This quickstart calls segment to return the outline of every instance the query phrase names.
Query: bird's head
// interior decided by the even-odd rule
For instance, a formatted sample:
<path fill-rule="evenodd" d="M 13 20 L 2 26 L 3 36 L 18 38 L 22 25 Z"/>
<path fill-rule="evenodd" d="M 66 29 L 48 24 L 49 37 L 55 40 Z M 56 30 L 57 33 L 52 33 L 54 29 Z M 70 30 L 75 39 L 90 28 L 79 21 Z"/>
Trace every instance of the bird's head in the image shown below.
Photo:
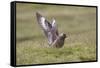
<path fill-rule="evenodd" d="M 66 38 L 67 37 L 65 33 L 61 33 L 60 35 L 62 38 Z"/>

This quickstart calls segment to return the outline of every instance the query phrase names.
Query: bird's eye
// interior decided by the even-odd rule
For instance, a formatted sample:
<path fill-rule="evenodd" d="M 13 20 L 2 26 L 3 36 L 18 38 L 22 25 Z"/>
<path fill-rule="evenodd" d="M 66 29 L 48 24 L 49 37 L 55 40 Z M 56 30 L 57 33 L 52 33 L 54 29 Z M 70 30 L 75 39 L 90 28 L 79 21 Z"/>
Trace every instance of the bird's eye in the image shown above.
<path fill-rule="evenodd" d="M 66 39 L 66 34 L 64 34 L 63 35 Z"/>

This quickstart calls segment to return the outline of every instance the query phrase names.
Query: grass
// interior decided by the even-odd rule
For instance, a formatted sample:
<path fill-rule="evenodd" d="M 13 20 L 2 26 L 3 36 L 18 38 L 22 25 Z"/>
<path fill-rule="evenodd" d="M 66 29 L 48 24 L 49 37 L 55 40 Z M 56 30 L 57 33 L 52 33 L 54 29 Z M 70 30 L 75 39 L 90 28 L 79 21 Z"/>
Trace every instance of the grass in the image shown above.
<path fill-rule="evenodd" d="M 17 4 L 17 22 L 16 24 L 17 32 L 16 36 L 17 35 L 16 39 L 17 39 L 16 51 L 17 59 L 16 58 L 17 65 L 25 65 L 32 64 L 55 63 L 68 62 L 72 62 L 89 61 L 95 61 L 96 59 L 96 8 L 90 7 L 83 7 L 65 6 L 60 6 L 58 7 L 54 5 L 53 6 L 47 5 L 39 5 L 41 6 L 30 4 L 23 4 L 19 3 L 21 4 Z M 41 29 L 37 23 L 36 16 L 35 14 L 37 10 L 38 11 L 43 15 L 50 21 L 52 18 L 53 16 L 56 20 L 56 24 L 57 22 L 58 28 L 60 33 L 63 32 L 67 34 L 68 38 L 66 38 L 65 42 L 64 47 L 60 48 L 51 48 L 48 46 L 47 39 L 44 35 L 43 31 Z"/>

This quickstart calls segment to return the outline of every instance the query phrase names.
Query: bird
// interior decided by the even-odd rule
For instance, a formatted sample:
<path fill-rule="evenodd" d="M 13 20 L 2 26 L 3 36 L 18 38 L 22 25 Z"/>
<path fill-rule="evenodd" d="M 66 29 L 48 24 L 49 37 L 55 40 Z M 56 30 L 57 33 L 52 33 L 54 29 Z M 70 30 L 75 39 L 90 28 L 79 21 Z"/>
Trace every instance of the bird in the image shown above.
<path fill-rule="evenodd" d="M 44 33 L 48 40 L 48 42 L 49 46 L 55 48 L 59 48 L 63 47 L 65 40 L 66 36 L 67 37 L 65 33 L 61 33 L 59 34 L 58 30 L 55 19 L 53 17 L 52 22 L 50 22 L 43 16 L 38 12 L 36 12 L 36 15 L 37 21 Z"/>

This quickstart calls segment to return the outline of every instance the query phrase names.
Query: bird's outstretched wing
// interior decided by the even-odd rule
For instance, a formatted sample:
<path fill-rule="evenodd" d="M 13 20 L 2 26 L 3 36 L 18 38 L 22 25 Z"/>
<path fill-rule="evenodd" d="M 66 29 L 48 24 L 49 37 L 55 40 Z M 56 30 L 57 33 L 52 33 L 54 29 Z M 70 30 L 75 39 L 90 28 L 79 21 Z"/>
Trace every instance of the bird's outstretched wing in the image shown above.
<path fill-rule="evenodd" d="M 52 44 L 57 37 L 58 36 L 58 32 L 55 22 L 55 20 L 52 21 L 52 24 L 49 23 L 45 18 L 46 17 L 44 17 L 40 14 L 37 12 L 36 14 L 38 23 L 41 27 L 43 30 L 45 34 L 48 39 L 48 43 L 51 44 Z"/>
<path fill-rule="evenodd" d="M 52 27 L 51 32 L 53 35 L 53 39 L 52 37 L 53 42 L 56 40 L 59 35 L 57 27 L 55 20 L 54 18 L 52 21 L 52 25 L 51 23 Z"/>
<path fill-rule="evenodd" d="M 48 43 L 51 44 L 53 42 L 52 38 L 53 36 L 51 32 L 52 26 L 45 18 L 46 17 L 44 17 L 40 14 L 37 12 L 36 14 L 38 23 L 43 30 L 45 34 L 48 39 Z"/>
<path fill-rule="evenodd" d="M 54 31 L 57 36 L 59 35 L 57 26 L 54 18 L 52 21 L 52 27 L 53 33 Z"/>

